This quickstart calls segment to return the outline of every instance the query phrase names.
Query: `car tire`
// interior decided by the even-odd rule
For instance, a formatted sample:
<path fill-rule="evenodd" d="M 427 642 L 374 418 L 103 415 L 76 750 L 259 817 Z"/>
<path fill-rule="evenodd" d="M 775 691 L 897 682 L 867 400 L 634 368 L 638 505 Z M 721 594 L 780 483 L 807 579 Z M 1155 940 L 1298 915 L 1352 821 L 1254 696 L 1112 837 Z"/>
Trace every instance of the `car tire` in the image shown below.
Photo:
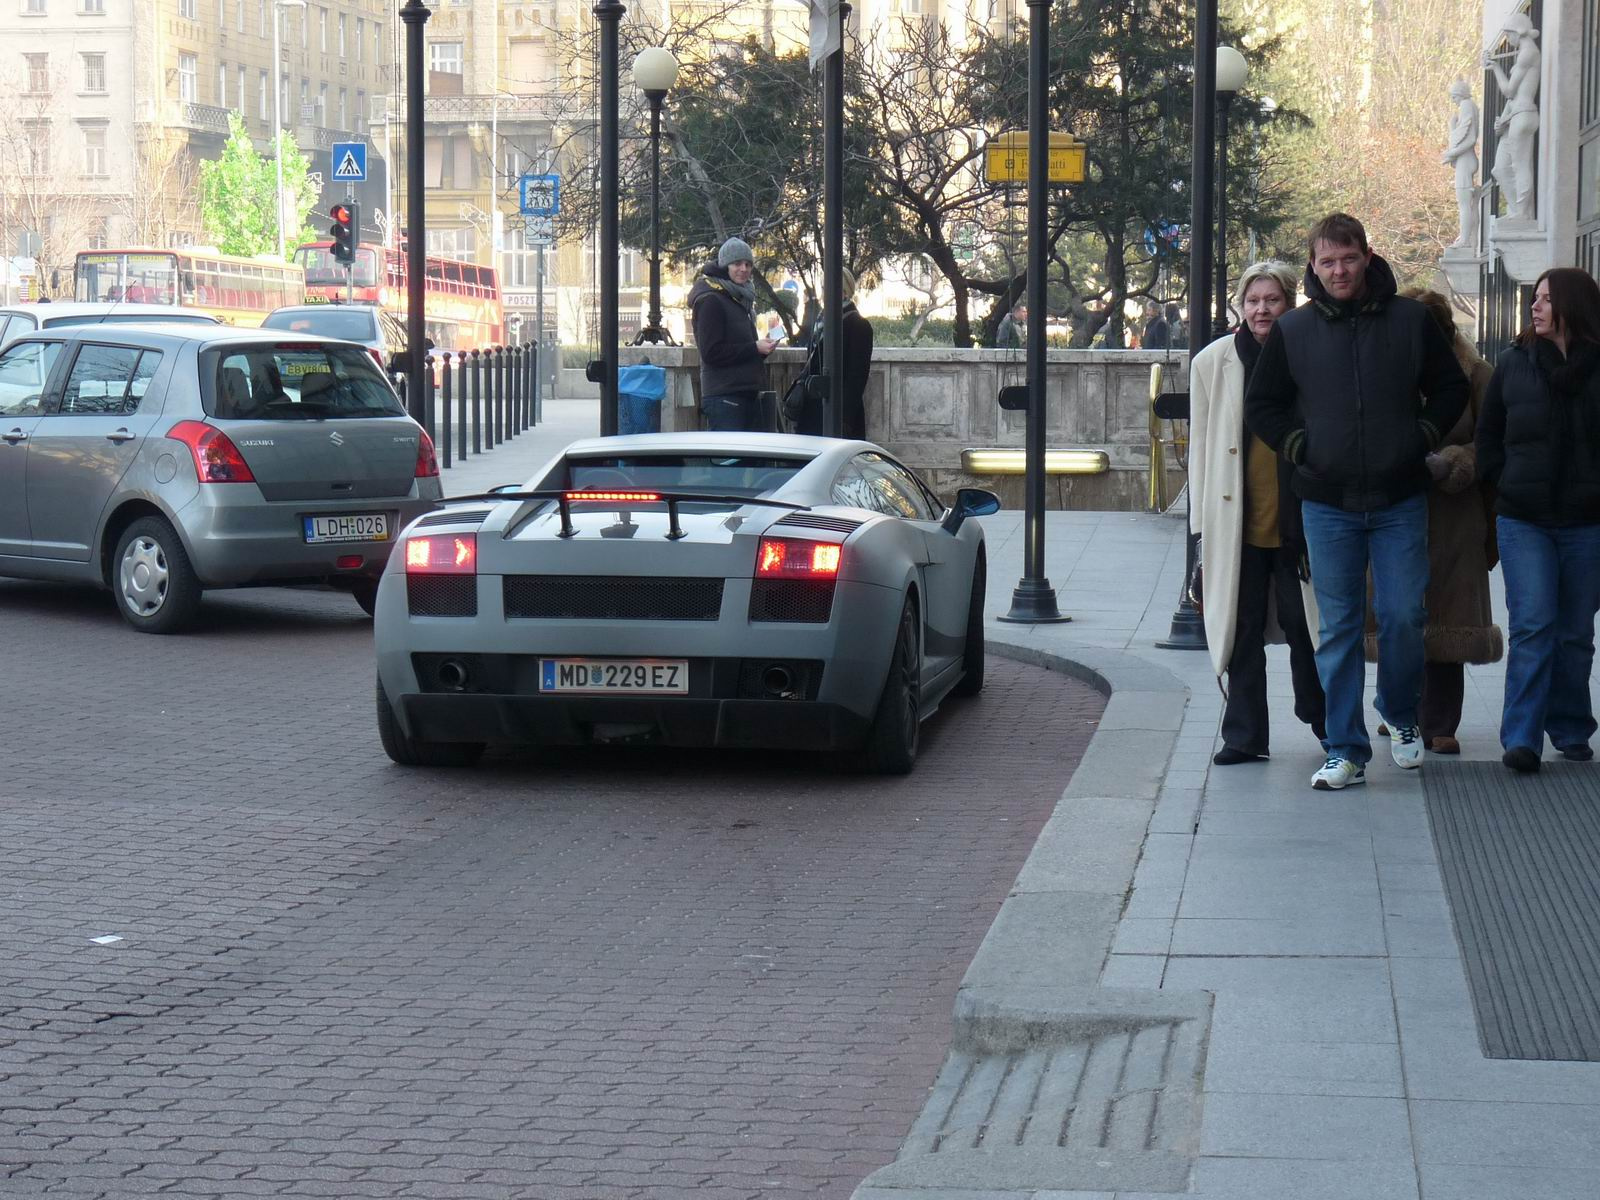
<path fill-rule="evenodd" d="M 162 634 L 177 633 L 191 624 L 198 613 L 203 589 L 175 530 L 165 518 L 156 515 L 136 519 L 124 531 L 117 544 L 112 563 L 111 586 L 118 609 L 131 627 L 143 633 Z"/>
<path fill-rule="evenodd" d="M 986 563 L 981 548 L 974 569 L 963 655 L 963 675 L 952 690 L 955 695 L 965 697 L 975 696 L 982 691 L 985 679 L 985 646 L 984 613 L 986 590 Z"/>
<path fill-rule="evenodd" d="M 485 751 L 484 743 L 447 743 L 424 741 L 408 737 L 401 729 L 380 678 L 376 684 L 376 714 L 380 740 L 385 751 L 392 761 L 403 766 L 438 767 L 465 767 L 474 765 Z"/>
<path fill-rule="evenodd" d="M 360 607 L 369 617 L 375 615 L 376 598 L 379 584 L 378 580 L 359 579 L 354 581 L 350 590 L 352 595 Z"/>
<path fill-rule="evenodd" d="M 867 738 L 860 755 L 861 765 L 868 771 L 881 774 L 908 774 L 914 767 L 920 737 L 921 663 L 918 617 L 915 601 L 908 597 L 903 606 L 884 687 Z"/>

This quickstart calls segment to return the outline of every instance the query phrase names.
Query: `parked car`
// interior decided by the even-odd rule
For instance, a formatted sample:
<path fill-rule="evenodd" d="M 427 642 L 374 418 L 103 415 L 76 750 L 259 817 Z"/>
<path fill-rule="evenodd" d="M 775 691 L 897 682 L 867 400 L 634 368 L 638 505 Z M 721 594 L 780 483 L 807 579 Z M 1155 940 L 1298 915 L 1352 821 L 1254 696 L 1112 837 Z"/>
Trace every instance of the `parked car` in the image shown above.
<path fill-rule="evenodd" d="M 217 325 L 220 321 L 209 313 L 167 305 L 111 302 L 52 302 L 0 307 L 0 347 L 37 330 L 87 324 L 166 323 Z"/>
<path fill-rule="evenodd" d="M 159 634 L 180 630 L 194 618 L 205 588 L 323 581 L 349 590 L 368 612 L 399 528 L 434 506 L 442 493 L 433 446 L 361 347 L 321 338 L 218 326 L 131 325 L 70 327 L 33 333 L 0 349 L 0 575 L 85 582 L 110 588 L 122 614 L 135 629 Z"/>
<path fill-rule="evenodd" d="M 677 433 L 576 441 L 522 488 L 455 500 L 407 526 L 380 582 L 375 623 L 378 731 L 384 749 L 397 764 L 470 765 L 489 743 L 560 744 L 646 743 L 839 751 L 880 772 L 909 772 L 917 753 L 920 724 L 948 693 L 975 694 L 983 684 L 986 558 L 981 525 L 965 518 L 999 509 L 992 493 L 964 488 L 949 508 L 912 472 L 872 443 L 772 434 Z"/>
<path fill-rule="evenodd" d="M 407 346 L 407 331 L 403 323 L 388 311 L 373 305 L 323 303 L 280 307 L 269 314 L 263 322 L 262 328 L 320 335 L 358 343 L 367 347 L 381 368 L 388 369 Z"/>

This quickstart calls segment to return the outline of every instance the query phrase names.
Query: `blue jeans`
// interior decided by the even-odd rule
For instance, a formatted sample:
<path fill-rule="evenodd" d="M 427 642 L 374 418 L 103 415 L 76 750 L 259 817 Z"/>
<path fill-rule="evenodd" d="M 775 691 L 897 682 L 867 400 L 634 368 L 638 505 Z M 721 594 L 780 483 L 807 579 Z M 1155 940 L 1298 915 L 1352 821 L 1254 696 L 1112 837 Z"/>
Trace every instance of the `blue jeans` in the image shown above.
<path fill-rule="evenodd" d="M 762 431 L 761 418 L 761 406 L 757 393 L 710 395 L 702 397 L 702 408 L 708 429 L 714 431 Z"/>
<path fill-rule="evenodd" d="M 1500 515 L 1497 525 L 1510 628 L 1501 741 L 1506 750 L 1522 746 L 1542 754 L 1546 731 L 1557 749 L 1585 745 L 1596 731 L 1589 682 L 1594 655 L 1594 620 L 1600 605 L 1600 525 L 1547 527 Z"/>
<path fill-rule="evenodd" d="M 1429 575 L 1426 496 L 1420 494 L 1385 508 L 1362 514 L 1306 500 L 1302 509 L 1313 586 L 1320 612 L 1320 639 L 1316 654 L 1318 672 L 1327 700 L 1327 753 L 1364 765 L 1372 755 L 1363 710 L 1365 679 L 1364 640 L 1369 562 L 1373 578 L 1373 603 L 1378 631 L 1378 681 L 1376 704 L 1380 716 L 1393 729 L 1417 724 L 1424 665 L 1425 593 Z"/>

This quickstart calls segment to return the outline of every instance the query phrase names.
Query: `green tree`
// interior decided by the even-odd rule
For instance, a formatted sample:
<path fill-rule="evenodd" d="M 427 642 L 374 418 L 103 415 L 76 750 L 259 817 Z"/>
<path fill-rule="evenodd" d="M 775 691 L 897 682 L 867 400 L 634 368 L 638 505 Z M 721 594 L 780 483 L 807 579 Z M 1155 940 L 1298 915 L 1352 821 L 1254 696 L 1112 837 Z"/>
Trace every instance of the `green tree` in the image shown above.
<path fill-rule="evenodd" d="M 247 256 L 275 253 L 277 240 L 277 207 L 274 202 L 276 171 L 273 159 L 259 154 L 249 136 L 241 115 L 230 112 L 230 134 L 220 158 L 200 163 L 202 218 L 207 233 L 222 252 Z M 286 221 L 285 241 L 287 253 L 298 243 L 316 236 L 304 223 L 317 199 L 317 187 L 309 176 L 309 160 L 299 151 L 292 133 L 281 130 L 276 151 L 282 162 Z"/>

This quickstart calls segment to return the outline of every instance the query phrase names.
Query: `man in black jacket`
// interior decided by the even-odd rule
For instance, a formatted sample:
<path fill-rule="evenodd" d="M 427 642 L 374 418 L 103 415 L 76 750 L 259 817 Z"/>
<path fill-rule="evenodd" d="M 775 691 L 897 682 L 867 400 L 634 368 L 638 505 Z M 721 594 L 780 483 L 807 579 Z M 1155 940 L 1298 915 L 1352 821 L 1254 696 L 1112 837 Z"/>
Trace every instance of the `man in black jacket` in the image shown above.
<path fill-rule="evenodd" d="M 1340 212 L 1322 219 L 1309 234 L 1310 260 L 1304 285 L 1311 302 L 1278 319 L 1265 344 L 1246 397 L 1246 424 L 1296 468 L 1291 486 L 1303 503 L 1303 521 L 1321 626 L 1316 665 L 1327 699 L 1326 764 L 1313 775 L 1313 787 L 1328 791 L 1363 782 L 1371 750 L 1363 713 L 1364 683 L 1363 638 L 1369 564 L 1372 571 L 1379 646 L 1377 709 L 1391 731 L 1391 754 L 1400 768 L 1417 768 L 1424 757 L 1417 715 L 1423 671 L 1424 594 L 1428 578 L 1426 495 L 1430 474 L 1425 460 L 1464 411 L 1469 388 L 1449 343 L 1419 302 L 1400 297 L 1389 264 L 1371 252 L 1360 221 Z"/>
<path fill-rule="evenodd" d="M 732 236 L 720 247 L 716 262 L 704 266 L 689 295 L 694 337 L 700 358 L 701 406 L 710 430 L 759 431 L 765 428 L 758 395 L 766 387 L 766 358 L 776 343 L 759 337 L 754 320 L 753 255 L 746 241 Z"/>

